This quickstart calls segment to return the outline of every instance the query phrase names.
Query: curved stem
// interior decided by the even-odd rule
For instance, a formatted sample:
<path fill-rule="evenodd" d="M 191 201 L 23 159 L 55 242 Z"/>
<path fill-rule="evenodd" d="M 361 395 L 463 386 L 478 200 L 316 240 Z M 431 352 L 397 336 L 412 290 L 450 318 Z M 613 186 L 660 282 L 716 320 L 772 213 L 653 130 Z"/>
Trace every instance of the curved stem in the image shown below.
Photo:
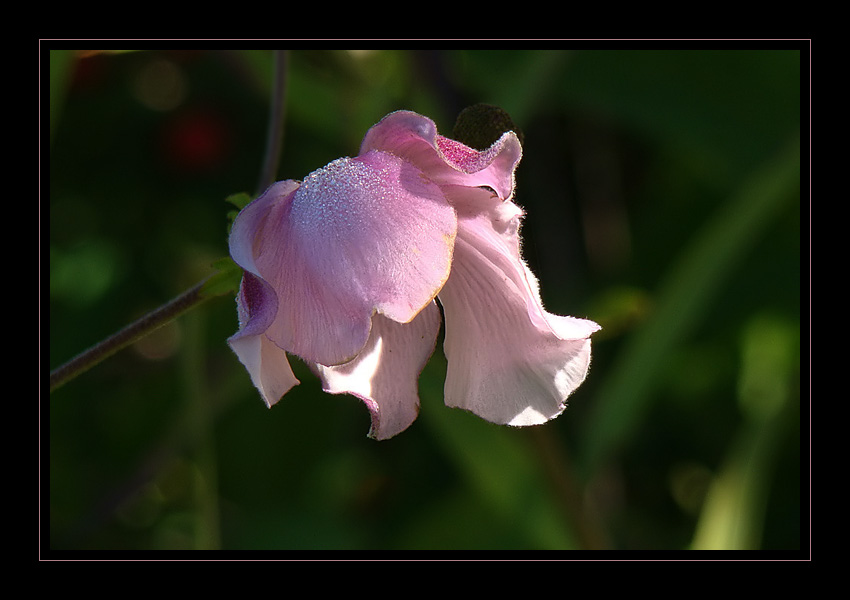
<path fill-rule="evenodd" d="M 272 90 L 267 139 L 265 155 L 258 186 L 257 193 L 261 193 L 275 181 L 281 152 L 284 128 L 285 111 L 286 86 L 288 67 L 288 53 L 284 50 L 276 50 L 275 55 L 274 79 Z"/>
<path fill-rule="evenodd" d="M 122 349 L 130 345 L 181 315 L 210 297 L 202 292 L 206 281 L 203 281 L 159 308 L 147 314 L 118 332 L 88 349 L 50 373 L 50 393 L 65 383 Z"/>

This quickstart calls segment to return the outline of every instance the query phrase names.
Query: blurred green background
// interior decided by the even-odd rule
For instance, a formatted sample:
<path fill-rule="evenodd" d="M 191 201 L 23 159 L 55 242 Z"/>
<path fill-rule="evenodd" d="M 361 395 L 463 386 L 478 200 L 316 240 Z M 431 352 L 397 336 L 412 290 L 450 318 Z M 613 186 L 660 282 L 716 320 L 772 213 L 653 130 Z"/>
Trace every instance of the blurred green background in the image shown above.
<path fill-rule="evenodd" d="M 524 134 L 524 156 L 517 173 L 517 203 L 525 207 L 524 250 L 550 312 L 592 318 L 605 328 L 595 336 L 591 373 L 562 416 L 542 428 L 501 428 L 441 404 L 445 362 L 440 344 L 420 381 L 421 416 L 406 432 L 384 443 L 369 440 L 367 411 L 354 397 L 325 395 L 301 362 L 291 361 L 302 382 L 269 411 L 224 341 L 238 326 L 232 295 L 213 300 L 55 391 L 45 403 L 44 546 L 53 549 L 507 550 L 608 548 L 626 550 L 733 549 L 796 550 L 807 547 L 807 485 L 801 486 L 800 131 L 802 50 L 789 44 L 787 49 L 685 49 L 447 50 L 291 50 L 286 129 L 278 179 L 298 179 L 340 156 L 355 155 L 365 131 L 391 110 L 410 109 L 432 117 L 447 135 L 460 109 L 484 101 L 507 109 Z M 197 283 L 226 252 L 228 194 L 255 193 L 264 151 L 273 62 L 271 51 L 154 50 L 115 52 L 50 51 L 49 250 L 49 369 Z"/>

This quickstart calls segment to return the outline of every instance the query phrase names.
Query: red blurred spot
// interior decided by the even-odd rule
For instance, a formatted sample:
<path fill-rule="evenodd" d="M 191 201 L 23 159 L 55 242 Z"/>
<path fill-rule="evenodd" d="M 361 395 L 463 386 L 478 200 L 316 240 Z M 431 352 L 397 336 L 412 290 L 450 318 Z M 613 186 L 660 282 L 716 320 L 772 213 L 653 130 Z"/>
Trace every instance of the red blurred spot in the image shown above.
<path fill-rule="evenodd" d="M 190 108 L 176 114 L 167 124 L 164 132 L 163 141 L 165 158 L 169 165 L 180 171 L 189 172 L 209 171 L 220 166 L 227 157 L 230 144 L 230 133 L 228 125 L 224 118 L 214 110 L 203 108 Z"/>

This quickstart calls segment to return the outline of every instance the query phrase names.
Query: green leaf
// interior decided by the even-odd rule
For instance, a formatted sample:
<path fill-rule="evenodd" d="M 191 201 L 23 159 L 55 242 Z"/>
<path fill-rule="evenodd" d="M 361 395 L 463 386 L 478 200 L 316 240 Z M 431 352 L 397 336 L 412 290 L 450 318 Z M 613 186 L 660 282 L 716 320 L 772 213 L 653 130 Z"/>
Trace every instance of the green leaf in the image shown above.
<path fill-rule="evenodd" d="M 216 272 L 205 282 L 201 290 L 201 295 L 207 297 L 218 296 L 237 292 L 241 281 L 242 274 L 242 270 L 231 258 L 226 257 L 215 261 L 212 265 Z"/>
<path fill-rule="evenodd" d="M 232 194 L 225 199 L 225 201 L 230 203 L 237 207 L 240 211 L 251 202 L 253 198 L 245 192 L 240 192 L 238 193 Z"/>
<path fill-rule="evenodd" d="M 227 227 L 226 227 L 228 234 L 236 217 L 241 210 L 245 208 L 253 199 L 250 195 L 244 192 L 233 193 L 224 200 L 234 206 L 239 210 L 228 211 L 226 215 L 227 221 Z"/>

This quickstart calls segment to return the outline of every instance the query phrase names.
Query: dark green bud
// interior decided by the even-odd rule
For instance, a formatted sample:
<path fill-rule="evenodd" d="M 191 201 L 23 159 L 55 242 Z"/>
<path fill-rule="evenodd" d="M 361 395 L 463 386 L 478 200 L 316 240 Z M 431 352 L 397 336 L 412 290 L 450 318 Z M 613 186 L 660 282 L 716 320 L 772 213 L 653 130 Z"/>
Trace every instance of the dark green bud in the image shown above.
<path fill-rule="evenodd" d="M 452 138 L 463 143 L 468 146 L 477 150 L 486 150 L 507 131 L 513 131 L 518 137 L 521 144 L 523 140 L 523 134 L 511 119 L 508 113 L 499 107 L 489 104 L 479 103 L 463 109 L 458 116 L 452 132 Z"/>

